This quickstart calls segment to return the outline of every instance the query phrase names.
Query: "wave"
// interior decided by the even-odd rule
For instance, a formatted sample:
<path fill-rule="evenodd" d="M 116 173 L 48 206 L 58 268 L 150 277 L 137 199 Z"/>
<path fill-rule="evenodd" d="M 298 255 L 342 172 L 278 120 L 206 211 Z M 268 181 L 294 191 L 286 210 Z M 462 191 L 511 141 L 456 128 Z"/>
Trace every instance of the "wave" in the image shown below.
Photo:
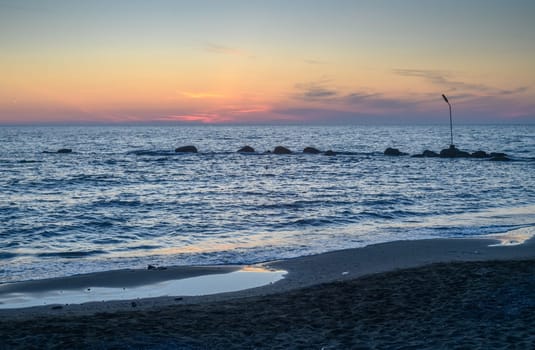
<path fill-rule="evenodd" d="M 115 199 L 112 199 L 108 200 L 103 200 L 97 201 L 92 203 L 92 205 L 97 206 L 104 206 L 104 207 L 108 206 L 112 207 L 115 206 L 119 206 L 134 207 L 139 206 L 143 204 L 140 200 L 127 200 Z M 103 222 L 99 224 L 102 225 L 114 225 L 111 223 L 107 222 Z"/>
<path fill-rule="evenodd" d="M 335 220 L 324 218 L 309 218 L 305 219 L 301 219 L 291 222 L 290 225 L 303 226 L 310 226 L 317 227 L 331 224 L 339 221 L 340 220 Z"/>
<path fill-rule="evenodd" d="M 11 259 L 17 257 L 19 254 L 14 253 L 10 252 L 0 251 L 0 260 L 5 259 Z"/>
<path fill-rule="evenodd" d="M 106 254 L 106 252 L 101 250 L 95 250 L 91 251 L 79 251 L 57 252 L 45 252 L 36 254 L 37 257 L 45 258 L 49 257 L 72 258 L 74 259 L 98 255 Z"/>
<path fill-rule="evenodd" d="M 174 155 L 177 153 L 176 152 L 169 150 L 135 150 L 131 151 L 128 151 L 127 154 L 129 154 L 139 156 L 169 156 Z"/>
<path fill-rule="evenodd" d="M 16 162 L 23 164 L 37 163 L 41 163 L 44 161 L 36 160 L 29 160 L 23 159 Z"/>

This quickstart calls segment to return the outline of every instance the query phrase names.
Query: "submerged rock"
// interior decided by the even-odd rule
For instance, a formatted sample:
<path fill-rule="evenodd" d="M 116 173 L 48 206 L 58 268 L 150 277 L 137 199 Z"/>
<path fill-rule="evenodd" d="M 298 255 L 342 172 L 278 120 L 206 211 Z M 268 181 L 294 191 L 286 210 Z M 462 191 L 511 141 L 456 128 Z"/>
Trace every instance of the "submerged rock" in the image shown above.
<path fill-rule="evenodd" d="M 450 147 L 446 149 L 443 149 L 440 153 L 440 157 L 445 158 L 466 158 L 471 156 L 470 153 L 457 149 L 454 145 L 450 145 Z"/>
<path fill-rule="evenodd" d="M 175 151 L 175 152 L 186 153 L 197 153 L 198 151 L 196 147 L 191 145 L 187 145 L 189 146 L 184 146 L 176 148 Z"/>
<path fill-rule="evenodd" d="M 503 153 L 497 153 L 497 155 L 493 156 L 488 160 L 492 161 L 508 161 L 512 160 Z"/>
<path fill-rule="evenodd" d="M 324 152 L 324 155 L 331 156 L 335 156 L 336 154 L 335 152 L 331 150 L 328 150 Z"/>
<path fill-rule="evenodd" d="M 480 151 L 473 152 L 471 155 L 472 158 L 488 158 L 491 156 L 484 151 L 478 150 Z"/>
<path fill-rule="evenodd" d="M 384 151 L 384 155 L 393 156 L 397 156 L 406 155 L 406 153 L 400 152 L 399 149 L 389 147 Z"/>
<path fill-rule="evenodd" d="M 61 149 L 60 149 L 56 152 L 59 153 L 72 153 L 72 149 L 67 148 L 63 148 Z"/>
<path fill-rule="evenodd" d="M 240 153 L 253 153 L 256 151 L 253 148 L 247 145 L 241 148 L 236 152 Z"/>
<path fill-rule="evenodd" d="M 276 146 L 273 152 L 275 154 L 291 154 L 292 152 L 292 151 L 285 147 L 281 146 Z"/>
<path fill-rule="evenodd" d="M 303 153 L 312 154 L 317 154 L 322 153 L 319 150 L 313 147 L 306 147 L 303 151 Z"/>
<path fill-rule="evenodd" d="M 439 154 L 433 151 L 429 150 L 424 150 L 422 154 L 416 154 L 410 157 L 420 158 L 425 157 L 439 157 Z"/>
<path fill-rule="evenodd" d="M 458 149 L 452 144 L 448 149 L 443 149 L 438 155 L 435 151 L 426 150 L 421 154 L 416 154 L 412 156 L 416 158 L 429 157 L 455 158 L 476 158 L 480 159 L 487 158 L 492 158 L 489 160 L 500 161 L 507 161 L 512 159 L 507 157 L 505 153 L 500 153 L 494 152 L 489 154 L 484 151 L 479 150 L 470 154 L 469 152 L 462 151 Z"/>
<path fill-rule="evenodd" d="M 504 153 L 498 152 L 491 152 L 490 155 L 490 157 L 506 157 L 508 156 Z"/>
<path fill-rule="evenodd" d="M 433 151 L 429 150 L 424 150 L 422 154 L 423 157 L 439 157 L 439 154 Z"/>

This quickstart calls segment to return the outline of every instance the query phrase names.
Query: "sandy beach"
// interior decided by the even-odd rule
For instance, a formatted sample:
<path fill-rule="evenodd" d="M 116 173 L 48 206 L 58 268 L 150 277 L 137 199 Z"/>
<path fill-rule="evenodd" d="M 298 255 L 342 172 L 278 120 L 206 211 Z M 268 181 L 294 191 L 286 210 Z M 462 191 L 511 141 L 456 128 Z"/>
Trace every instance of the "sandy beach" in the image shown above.
<path fill-rule="evenodd" d="M 284 279 L 266 286 L 236 292 L 202 296 L 171 296 L 156 298 L 0 310 L 0 349 L 23 348 L 157 348 L 161 349 L 296 348 L 336 349 L 375 348 L 501 348 L 522 349 L 535 347 L 535 291 L 535 246 L 533 239 L 519 245 L 493 246 L 497 241 L 478 239 L 438 239 L 394 242 L 263 264 L 267 267 L 289 271 Z M 86 279 L 119 285 L 131 281 L 148 284 L 165 279 L 235 271 L 236 267 L 182 267 L 163 270 L 127 270 L 72 277 L 71 282 Z M 18 285 L 27 291 L 65 283 L 70 278 L 40 281 Z"/>

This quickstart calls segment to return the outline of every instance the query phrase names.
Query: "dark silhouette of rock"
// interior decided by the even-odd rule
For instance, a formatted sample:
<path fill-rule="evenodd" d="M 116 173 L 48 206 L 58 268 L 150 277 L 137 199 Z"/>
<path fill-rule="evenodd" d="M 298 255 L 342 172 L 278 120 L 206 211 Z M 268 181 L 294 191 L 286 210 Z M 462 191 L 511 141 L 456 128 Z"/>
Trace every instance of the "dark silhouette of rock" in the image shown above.
<path fill-rule="evenodd" d="M 335 156 L 336 154 L 335 152 L 331 150 L 326 150 L 328 151 L 324 152 L 324 155 L 331 156 Z"/>
<path fill-rule="evenodd" d="M 406 155 L 406 153 L 400 152 L 399 149 L 389 147 L 384 151 L 384 155 L 393 156 L 397 156 Z"/>
<path fill-rule="evenodd" d="M 252 148 L 253 147 L 248 146 L 245 146 L 241 148 L 236 152 L 243 153 L 252 153 L 256 151 Z"/>
<path fill-rule="evenodd" d="M 435 151 L 425 150 L 422 154 L 418 154 L 411 156 L 416 158 L 429 157 L 455 158 L 468 158 L 468 157 L 481 159 L 485 158 L 489 158 L 494 161 L 507 161 L 512 160 L 504 153 L 500 153 L 494 152 L 489 154 L 484 151 L 476 151 L 471 154 L 467 152 L 459 150 L 452 145 L 447 149 L 443 149 L 438 155 Z"/>
<path fill-rule="evenodd" d="M 488 160 L 493 161 L 508 161 L 512 160 L 503 153 L 493 153 L 491 153 L 496 155 L 494 156 L 493 156 Z"/>
<path fill-rule="evenodd" d="M 490 157 L 506 157 L 508 156 L 504 153 L 498 152 L 491 152 L 490 155 Z"/>
<path fill-rule="evenodd" d="M 186 153 L 197 153 L 198 151 L 196 147 L 191 145 L 187 146 L 185 146 L 179 147 L 175 149 L 175 152 Z"/>
<path fill-rule="evenodd" d="M 321 153 L 318 149 L 311 147 L 306 147 L 303 151 L 303 153 L 312 154 L 317 154 Z"/>
<path fill-rule="evenodd" d="M 290 154 L 293 152 L 287 148 L 286 148 L 282 146 L 276 146 L 273 152 L 275 154 Z"/>
<path fill-rule="evenodd" d="M 445 158 L 462 158 L 471 157 L 470 153 L 457 149 L 454 145 L 450 145 L 450 147 L 446 149 L 443 149 L 440 153 L 440 157 Z"/>
<path fill-rule="evenodd" d="M 439 157 L 439 154 L 433 151 L 429 150 L 424 150 L 424 152 L 422 154 L 423 157 Z"/>
<path fill-rule="evenodd" d="M 429 150 L 424 150 L 422 154 L 418 154 L 411 156 L 416 158 L 431 157 L 439 157 L 439 154 L 433 151 Z"/>
<path fill-rule="evenodd" d="M 72 149 L 67 148 L 63 148 L 61 149 L 60 149 L 56 152 L 59 153 L 72 153 Z"/>
<path fill-rule="evenodd" d="M 473 152 L 471 155 L 472 158 L 487 158 L 491 156 L 485 152 L 486 151 L 479 151 Z"/>

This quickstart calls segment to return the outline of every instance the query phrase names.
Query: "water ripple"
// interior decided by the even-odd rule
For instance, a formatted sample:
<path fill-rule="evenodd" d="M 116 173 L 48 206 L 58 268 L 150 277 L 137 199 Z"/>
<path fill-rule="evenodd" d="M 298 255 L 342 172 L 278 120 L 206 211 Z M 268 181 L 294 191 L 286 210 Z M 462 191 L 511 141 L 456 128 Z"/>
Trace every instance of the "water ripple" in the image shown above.
<path fill-rule="evenodd" d="M 392 146 L 413 155 L 426 149 L 439 150 L 449 142 L 449 130 L 440 126 L 400 127 L 236 127 L 116 127 L 0 128 L 0 223 L 0 258 L 3 263 L 0 282 L 117 268 L 143 266 L 148 263 L 195 264 L 255 262 L 398 239 L 463 236 L 502 232 L 516 225 L 532 225 L 535 221 L 535 143 L 535 126 L 458 126 L 458 144 L 461 149 L 506 152 L 516 161 L 500 162 L 472 159 L 457 160 L 432 158 L 388 157 L 381 151 Z M 335 156 L 303 154 L 302 149 L 308 146 L 335 151 Z M 174 148 L 193 143 L 200 151 L 196 154 L 175 153 Z M 295 152 L 287 156 L 264 152 L 282 144 Z M 246 155 L 235 152 L 246 143 L 258 151 Z M 72 147 L 72 154 L 57 154 L 54 150 Z"/>

